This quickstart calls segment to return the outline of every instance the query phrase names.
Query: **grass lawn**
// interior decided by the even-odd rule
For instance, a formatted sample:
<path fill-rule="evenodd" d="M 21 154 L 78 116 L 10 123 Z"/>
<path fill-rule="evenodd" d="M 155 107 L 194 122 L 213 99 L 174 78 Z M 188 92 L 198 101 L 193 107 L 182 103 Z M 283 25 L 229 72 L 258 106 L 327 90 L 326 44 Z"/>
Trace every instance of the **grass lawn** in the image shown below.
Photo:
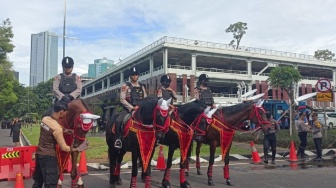
<path fill-rule="evenodd" d="M 87 137 L 87 138 L 89 142 L 89 147 L 87 151 L 86 152 L 87 161 L 90 162 L 108 162 L 108 156 L 107 152 L 108 148 L 105 141 L 105 137 L 100 133 L 96 133 L 101 136 L 96 137 L 98 136 L 92 137 L 88 132 Z M 22 130 L 25 135 L 32 145 L 37 145 L 38 143 L 39 136 L 40 130 L 40 126 L 36 124 L 34 124 L 31 128 L 25 129 L 27 128 L 22 128 Z M 232 146 L 230 153 L 240 154 L 244 155 L 246 154 L 250 154 L 250 150 L 248 149 L 241 148 L 236 146 Z M 208 157 L 209 155 L 209 146 L 204 144 L 201 148 L 201 154 L 199 154 L 203 157 Z M 158 156 L 159 151 L 159 147 L 157 147 L 155 151 L 153 159 L 156 160 Z M 130 153 L 127 153 L 124 157 L 124 161 L 130 161 L 131 157 Z M 179 149 L 174 151 L 174 159 L 180 156 L 180 150 Z M 168 147 L 164 146 L 163 149 L 165 158 L 167 158 L 168 152 Z M 221 155 L 221 150 L 219 146 L 216 150 L 216 156 Z M 194 142 L 194 146 L 193 150 L 192 155 L 195 155 L 196 151 L 196 145 Z"/>

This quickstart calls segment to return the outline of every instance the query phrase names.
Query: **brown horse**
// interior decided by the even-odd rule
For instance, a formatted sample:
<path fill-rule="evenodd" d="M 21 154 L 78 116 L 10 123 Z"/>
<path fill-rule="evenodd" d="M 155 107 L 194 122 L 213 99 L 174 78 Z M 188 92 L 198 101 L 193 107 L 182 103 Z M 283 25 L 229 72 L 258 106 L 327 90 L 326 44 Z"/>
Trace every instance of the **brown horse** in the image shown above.
<path fill-rule="evenodd" d="M 85 116 L 91 115 L 90 110 L 86 103 L 80 99 L 76 99 L 68 104 L 68 109 L 65 116 L 61 119 L 59 119 L 59 123 L 64 127 L 62 128 L 73 130 L 73 134 L 63 134 L 66 142 L 68 146 L 73 145 L 74 148 L 76 148 L 85 141 L 85 136 L 92 126 L 92 118 Z M 84 185 L 80 176 L 77 171 L 77 159 L 80 152 L 71 152 L 71 159 L 72 167 L 70 172 L 72 181 L 72 187 L 76 187 L 80 188 L 85 186 Z M 68 160 L 70 153 L 63 152 L 58 149 L 57 150 L 60 169 L 60 179 L 57 187 L 62 187 L 63 175 L 63 171 Z"/>
<path fill-rule="evenodd" d="M 205 139 L 201 142 L 197 142 L 196 155 L 196 162 L 197 174 L 200 175 L 202 174 L 200 170 L 200 160 L 199 156 L 202 143 L 210 145 L 210 156 L 208 169 L 207 173 L 208 179 L 208 185 L 212 186 L 216 185 L 213 182 L 212 175 L 214 160 L 214 156 L 216 149 L 216 147 L 221 146 L 222 152 L 222 157 L 224 157 L 225 165 L 223 169 L 224 177 L 226 180 L 227 185 L 231 185 L 231 182 L 229 174 L 229 153 L 231 146 L 233 137 L 236 130 L 243 130 L 245 127 L 243 123 L 244 121 L 249 120 L 257 126 L 262 127 L 264 131 L 268 128 L 269 122 L 265 115 L 265 111 L 262 106 L 263 101 L 258 101 L 257 105 L 253 102 L 248 102 L 226 107 L 222 107 L 217 110 L 213 116 L 213 120 L 207 132 Z"/>
<path fill-rule="evenodd" d="M 187 156 L 188 152 L 192 139 L 199 141 L 201 141 L 206 134 L 206 130 L 212 121 L 212 115 L 216 109 L 210 110 L 210 107 L 208 107 L 198 100 L 185 104 L 173 111 L 173 112 L 170 118 L 170 126 L 168 131 L 165 135 L 165 137 L 159 140 L 159 143 L 164 145 L 169 146 L 169 149 L 167 161 L 167 166 L 165 170 L 164 177 L 162 181 L 162 186 L 165 188 L 171 187 L 170 182 L 170 171 L 172 164 L 172 158 L 175 150 L 180 148 L 181 157 L 180 170 L 180 187 L 185 188 L 191 187 L 189 183 L 185 177 L 185 163 Z"/>
<path fill-rule="evenodd" d="M 115 136 L 113 129 L 118 114 L 113 115 L 107 122 L 106 135 L 106 142 L 108 146 L 108 150 L 110 166 L 110 176 L 109 183 L 110 187 L 115 187 L 122 184 L 122 181 L 120 177 L 120 167 L 124 154 L 128 151 L 132 153 L 132 169 L 130 187 L 135 188 L 136 186 L 136 180 L 138 169 L 137 161 L 139 158 L 142 165 L 142 172 L 145 178 L 145 187 L 147 188 L 151 187 L 150 170 L 150 162 L 152 158 L 157 140 L 163 137 L 168 128 L 169 122 L 167 121 L 169 104 L 170 100 L 166 101 L 162 99 L 158 100 L 157 96 L 147 96 L 139 105 L 139 109 L 134 112 L 130 120 L 126 124 L 126 132 L 124 132 L 123 144 L 121 149 L 114 148 Z"/>

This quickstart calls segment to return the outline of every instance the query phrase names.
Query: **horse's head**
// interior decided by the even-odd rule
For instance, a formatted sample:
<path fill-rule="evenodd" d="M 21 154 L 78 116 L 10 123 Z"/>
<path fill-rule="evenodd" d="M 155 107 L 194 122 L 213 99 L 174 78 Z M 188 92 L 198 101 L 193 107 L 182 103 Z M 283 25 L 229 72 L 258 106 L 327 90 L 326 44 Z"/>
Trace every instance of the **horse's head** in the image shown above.
<path fill-rule="evenodd" d="M 206 135 L 206 131 L 208 127 L 212 122 L 212 116 L 215 112 L 217 109 L 218 108 L 212 109 L 209 108 L 211 107 L 207 107 L 202 114 L 199 115 L 191 125 L 191 127 L 194 131 L 194 139 L 198 142 L 203 141 L 204 136 Z"/>
<path fill-rule="evenodd" d="M 93 115 L 90 111 L 90 110 L 83 100 L 77 99 L 68 104 L 68 109 L 64 119 L 62 122 L 64 127 L 68 129 L 72 129 L 74 138 L 73 145 L 74 148 L 78 147 L 85 139 L 85 137 L 87 133 L 91 128 L 92 127 L 93 119 L 94 119 L 100 116 L 97 116 Z"/>
<path fill-rule="evenodd" d="M 258 101 L 252 105 L 251 106 L 252 110 L 251 108 L 250 118 L 249 116 L 250 121 L 256 125 L 256 127 L 261 127 L 263 129 L 264 133 L 268 128 L 270 124 L 270 123 L 267 118 L 266 115 L 264 108 L 263 109 L 262 105 L 264 101 L 265 100 L 260 100 Z"/>
<path fill-rule="evenodd" d="M 135 113 L 137 113 L 136 117 L 141 120 L 142 124 L 147 125 L 152 125 L 154 128 L 156 132 L 156 138 L 158 139 L 162 138 L 168 129 L 169 125 L 169 122 L 165 120 L 167 120 L 169 109 L 169 105 L 171 101 L 171 99 L 167 100 L 161 99 L 159 99 L 155 96 L 148 96 L 139 104 L 139 110 Z"/>

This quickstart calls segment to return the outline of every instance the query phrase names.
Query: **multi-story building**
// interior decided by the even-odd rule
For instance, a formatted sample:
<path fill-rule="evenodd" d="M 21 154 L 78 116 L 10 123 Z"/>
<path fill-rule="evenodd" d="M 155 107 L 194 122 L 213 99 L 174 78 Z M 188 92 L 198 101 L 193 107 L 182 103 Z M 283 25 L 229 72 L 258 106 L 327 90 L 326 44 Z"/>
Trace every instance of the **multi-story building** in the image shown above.
<path fill-rule="evenodd" d="M 30 68 L 30 86 L 36 86 L 38 83 L 47 81 L 55 76 L 58 72 L 58 36 L 55 34 L 48 31 L 35 34 L 31 34 L 31 45 Z"/>
<path fill-rule="evenodd" d="M 216 103 L 233 102 L 237 102 L 242 93 L 239 92 L 239 88 L 245 87 L 247 91 L 256 90 L 256 94 L 266 93 L 262 99 L 276 99 L 288 101 L 289 99 L 288 94 L 279 88 L 274 88 L 270 87 L 267 81 L 270 72 L 274 67 L 281 66 L 291 66 L 299 70 L 303 78 L 297 85 L 297 96 L 299 96 L 316 91 L 315 85 L 320 78 L 325 78 L 329 80 L 334 87 L 336 80 L 336 66 L 334 62 L 330 61 L 321 61 L 316 59 L 312 56 L 308 55 L 249 47 L 240 46 L 237 50 L 230 45 L 210 42 L 169 37 L 163 37 L 118 63 L 111 69 L 95 78 L 94 80 L 88 81 L 83 85 L 82 97 L 89 102 L 97 99 L 104 100 L 102 108 L 106 110 L 112 109 L 116 103 L 117 105 L 121 85 L 129 80 L 128 68 L 135 65 L 140 72 L 139 79 L 145 86 L 148 94 L 155 94 L 157 89 L 160 88 L 160 77 L 164 74 L 169 74 L 172 79 L 171 86 L 178 94 L 178 98 L 177 103 L 183 104 L 194 97 L 194 90 L 197 85 L 198 76 L 203 73 L 208 74 L 210 79 L 209 85 L 213 93 Z M 324 106 L 331 109 L 335 107 L 335 102 L 317 102 L 312 99 L 308 99 L 306 104 L 318 108 Z"/>
<path fill-rule="evenodd" d="M 100 74 L 104 73 L 105 72 L 109 69 L 111 69 L 114 65 L 114 61 L 112 60 L 110 60 L 105 57 L 102 59 L 98 59 L 94 60 L 94 64 L 89 64 L 88 77 L 91 78 L 95 78 Z"/>

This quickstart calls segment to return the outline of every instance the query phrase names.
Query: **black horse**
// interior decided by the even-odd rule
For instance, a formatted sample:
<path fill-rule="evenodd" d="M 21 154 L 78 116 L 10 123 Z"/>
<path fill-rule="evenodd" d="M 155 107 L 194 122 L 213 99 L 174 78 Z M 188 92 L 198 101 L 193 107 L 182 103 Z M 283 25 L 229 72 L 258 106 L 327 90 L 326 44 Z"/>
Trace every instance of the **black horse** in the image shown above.
<path fill-rule="evenodd" d="M 226 107 L 222 107 L 217 110 L 213 116 L 213 120 L 207 131 L 206 137 L 202 142 L 198 141 L 196 151 L 196 162 L 197 174 L 200 175 L 202 174 L 200 170 L 200 160 L 199 156 L 202 143 L 210 145 L 210 156 L 208 169 L 207 173 L 208 177 L 208 185 L 213 186 L 215 185 L 212 179 L 212 173 L 214 161 L 214 156 L 216 149 L 216 147 L 221 146 L 222 152 L 222 157 L 224 158 L 225 164 L 223 169 L 224 177 L 226 180 L 227 185 L 231 185 L 231 182 L 229 172 L 229 153 L 231 146 L 233 137 L 236 130 L 244 130 L 245 128 L 244 121 L 249 120 L 257 126 L 262 128 L 264 132 L 268 128 L 269 122 L 265 115 L 265 111 L 262 106 L 263 101 L 258 101 L 257 105 L 253 102 L 248 102 Z"/>
<path fill-rule="evenodd" d="M 201 142 L 205 135 L 207 126 L 211 124 L 212 118 L 212 114 L 217 110 L 215 109 L 210 110 L 210 107 L 208 107 L 198 100 L 185 104 L 173 111 L 171 115 L 170 121 L 170 125 L 169 129 L 164 138 L 159 140 L 159 143 L 164 145 L 169 146 L 169 150 L 168 154 L 167 165 L 162 182 L 162 186 L 166 188 L 170 188 L 170 169 L 172 165 L 172 159 L 174 152 L 177 148 L 180 148 L 181 155 L 180 172 L 180 187 L 186 188 L 191 186 L 188 182 L 185 177 L 185 162 L 191 141 L 193 139 Z"/>
<path fill-rule="evenodd" d="M 140 157 L 142 165 L 142 171 L 145 176 L 145 186 L 146 188 L 151 186 L 150 171 L 150 162 L 152 158 L 157 140 L 163 137 L 169 126 L 167 119 L 170 100 L 166 101 L 162 99 L 158 100 L 157 96 L 149 96 L 140 103 L 138 110 L 134 112 L 131 118 L 127 123 L 125 127 L 123 142 L 123 147 L 118 150 L 114 148 L 115 136 L 113 128 L 118 114 L 112 116 L 107 122 L 106 135 L 106 141 L 108 146 L 108 150 L 110 166 L 110 178 L 109 182 L 110 186 L 115 188 L 116 184 L 121 185 L 122 181 L 120 177 L 120 167 L 124 154 L 128 151 L 132 152 L 132 170 L 130 186 L 132 188 L 136 187 L 136 178 L 138 171 L 137 159 Z"/>

